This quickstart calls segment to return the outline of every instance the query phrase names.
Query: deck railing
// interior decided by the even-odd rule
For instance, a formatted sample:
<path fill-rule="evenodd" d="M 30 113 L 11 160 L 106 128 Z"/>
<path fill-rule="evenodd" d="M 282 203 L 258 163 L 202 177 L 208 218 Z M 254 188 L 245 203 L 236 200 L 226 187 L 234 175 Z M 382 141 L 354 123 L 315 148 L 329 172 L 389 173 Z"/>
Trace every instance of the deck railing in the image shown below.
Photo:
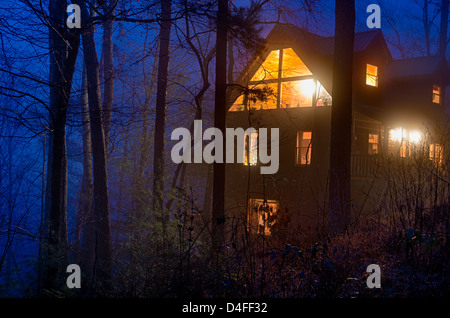
<path fill-rule="evenodd" d="M 369 178 L 374 176 L 376 172 L 377 168 L 377 164 L 379 159 L 379 155 L 371 155 L 351 154 L 351 178 Z"/>

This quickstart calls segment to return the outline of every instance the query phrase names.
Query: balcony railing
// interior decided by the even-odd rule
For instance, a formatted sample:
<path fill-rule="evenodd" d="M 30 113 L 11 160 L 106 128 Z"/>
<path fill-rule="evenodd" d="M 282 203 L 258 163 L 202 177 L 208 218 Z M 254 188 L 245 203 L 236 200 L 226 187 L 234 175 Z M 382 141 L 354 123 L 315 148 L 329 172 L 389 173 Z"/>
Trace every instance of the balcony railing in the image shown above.
<path fill-rule="evenodd" d="M 360 179 L 370 178 L 374 176 L 376 172 L 377 168 L 377 164 L 379 157 L 378 155 L 371 155 L 351 154 L 351 177 L 354 178 Z"/>

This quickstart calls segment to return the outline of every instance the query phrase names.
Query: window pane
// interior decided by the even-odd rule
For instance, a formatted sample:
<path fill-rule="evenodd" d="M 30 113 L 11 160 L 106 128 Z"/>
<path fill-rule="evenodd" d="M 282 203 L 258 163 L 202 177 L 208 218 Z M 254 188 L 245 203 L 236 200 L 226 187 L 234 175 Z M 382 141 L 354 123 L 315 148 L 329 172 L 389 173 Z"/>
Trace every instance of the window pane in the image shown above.
<path fill-rule="evenodd" d="M 370 75 L 376 76 L 378 75 L 377 72 L 377 66 L 372 65 L 368 64 L 367 65 L 367 74 Z"/>
<path fill-rule="evenodd" d="M 315 84 L 313 79 L 306 79 L 308 80 L 291 81 L 282 83 L 281 103 L 281 107 L 284 108 L 311 107 L 312 105 L 313 95 L 315 92 Z"/>
<path fill-rule="evenodd" d="M 436 144 L 430 144 L 430 160 L 434 163 L 437 168 L 442 167 L 442 166 L 444 162 L 443 150 L 443 146 L 440 144 L 434 143 Z"/>
<path fill-rule="evenodd" d="M 371 154 L 378 154 L 379 135 L 377 134 L 373 134 L 369 133 L 369 138 L 368 143 L 369 141 L 368 153 Z"/>
<path fill-rule="evenodd" d="M 276 79 L 278 78 L 279 64 L 279 57 L 280 51 L 278 50 L 274 50 L 269 53 L 269 54 L 263 63 L 259 68 L 258 70 L 252 78 L 251 81 L 259 81 L 263 80 Z"/>
<path fill-rule="evenodd" d="M 258 152 L 257 144 L 258 134 L 257 132 L 253 132 L 250 136 L 246 136 L 245 141 L 244 166 L 245 165 L 249 165 L 249 158 L 250 160 L 250 165 L 252 166 L 257 164 L 257 150 Z"/>
<path fill-rule="evenodd" d="M 332 98 L 331 96 L 323 86 L 318 82 L 317 81 L 318 89 L 318 94 L 316 104 L 316 106 L 331 106 L 332 104 Z"/>
<path fill-rule="evenodd" d="M 378 77 L 377 66 L 372 66 L 374 65 L 367 64 L 366 73 L 366 85 L 377 87 L 378 85 Z"/>
<path fill-rule="evenodd" d="M 243 111 L 244 109 L 244 96 L 242 95 L 240 96 L 239 96 L 230 108 L 229 111 Z"/>
<path fill-rule="evenodd" d="M 433 95 L 432 99 L 433 103 L 437 103 L 438 104 L 440 103 L 440 99 L 441 87 L 436 85 L 433 85 Z"/>
<path fill-rule="evenodd" d="M 276 222 L 277 214 L 279 210 L 279 202 L 275 200 L 267 200 L 265 205 L 263 199 L 250 199 L 249 205 L 248 222 L 248 228 L 251 233 L 256 234 L 263 234 L 268 236 L 272 234 L 272 228 Z"/>
<path fill-rule="evenodd" d="M 282 78 L 297 76 L 301 76 L 312 75 L 310 71 L 300 58 L 297 55 L 292 48 L 283 49 Z"/>
<path fill-rule="evenodd" d="M 265 101 L 257 100 L 253 93 L 253 96 L 249 96 L 249 100 L 248 104 L 250 109 L 258 110 L 263 109 L 276 109 L 277 107 L 277 83 L 271 83 L 267 84 L 262 84 L 256 85 L 249 87 L 252 89 L 261 89 L 259 90 L 267 89 L 271 91 L 272 93 L 267 96 Z"/>
<path fill-rule="evenodd" d="M 301 165 L 308 165 L 311 163 L 312 141 L 312 132 L 305 132 L 299 131 L 301 132 L 297 132 L 297 147 L 296 160 L 296 164 Z"/>

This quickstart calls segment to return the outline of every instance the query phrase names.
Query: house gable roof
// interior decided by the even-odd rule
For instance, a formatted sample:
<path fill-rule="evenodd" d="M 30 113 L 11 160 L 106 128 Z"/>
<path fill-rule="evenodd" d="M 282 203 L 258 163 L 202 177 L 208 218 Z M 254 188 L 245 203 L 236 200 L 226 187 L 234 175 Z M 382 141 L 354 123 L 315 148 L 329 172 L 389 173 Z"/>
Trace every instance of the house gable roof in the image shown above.
<path fill-rule="evenodd" d="M 385 73 L 387 77 L 392 78 L 425 76 L 434 74 L 436 72 L 441 70 L 442 63 L 448 64 L 440 57 L 438 56 L 432 56 L 428 57 L 420 57 L 403 59 L 399 60 L 395 60 L 391 63 L 385 67 Z M 448 65 L 444 66 L 448 68 Z"/>

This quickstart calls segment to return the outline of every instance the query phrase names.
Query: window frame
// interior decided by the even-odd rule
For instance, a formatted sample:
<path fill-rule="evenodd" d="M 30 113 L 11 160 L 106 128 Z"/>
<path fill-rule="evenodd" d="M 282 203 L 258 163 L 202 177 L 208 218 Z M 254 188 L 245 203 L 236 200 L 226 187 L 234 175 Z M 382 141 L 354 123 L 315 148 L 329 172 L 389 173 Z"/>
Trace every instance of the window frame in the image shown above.
<path fill-rule="evenodd" d="M 258 163 L 259 141 L 259 131 L 258 130 L 254 131 L 249 135 L 245 134 L 244 143 L 244 155 L 243 162 L 244 166 L 248 166 L 250 167 L 257 166 L 259 162 Z M 252 153 L 256 151 L 256 162 L 250 162 L 249 157 L 253 159 Z M 255 141 L 257 141 L 253 149 L 252 145 L 253 146 L 251 142 L 252 138 L 252 135 L 256 135 Z"/>
<path fill-rule="evenodd" d="M 380 135 L 377 131 L 376 133 L 368 131 L 368 155 L 376 155 L 380 154 Z M 375 142 L 371 142 L 371 135 L 376 137 L 376 144 Z M 372 152 L 371 154 L 371 151 L 373 151 L 373 148 L 371 148 L 371 145 L 376 145 L 376 151 Z"/>
<path fill-rule="evenodd" d="M 379 77 L 378 66 L 368 63 L 366 63 L 366 73 L 365 71 L 366 77 L 365 75 L 366 81 L 366 86 L 375 87 L 376 89 L 379 85 Z M 372 67 L 374 67 L 376 71 L 376 74 L 370 74 L 369 71 L 369 66 Z M 370 79 L 372 79 L 375 83 L 375 85 L 372 85 L 369 80 Z"/>
<path fill-rule="evenodd" d="M 303 167 L 307 167 L 311 166 L 312 162 L 312 156 L 313 132 L 311 131 L 297 131 L 296 138 L 296 142 L 295 161 L 295 165 L 298 166 Z M 308 146 L 303 146 L 304 134 L 309 132 L 311 137 L 310 137 Z M 305 157 L 306 157 L 306 163 L 302 163 L 301 160 L 301 150 L 303 149 L 307 149 Z M 301 132 L 301 140 L 299 143 L 299 135 Z"/>
<path fill-rule="evenodd" d="M 271 227 L 277 223 L 276 215 L 280 212 L 280 204 L 279 200 L 266 200 L 258 198 L 250 198 L 248 207 L 247 216 L 247 231 L 252 234 L 259 235 L 270 236 L 274 233 L 271 232 Z M 269 214 L 273 213 L 275 215 L 275 219 L 266 227 L 266 223 L 263 223 L 261 230 L 261 220 L 265 222 L 266 220 L 261 218 L 262 213 L 268 214 L 268 219 L 271 215 Z M 260 210 L 259 207 L 260 205 L 264 205 L 264 201 L 268 206 L 273 205 L 277 207 L 277 211 L 273 211 L 265 212 Z M 258 210 L 254 211 L 256 204 L 258 204 Z"/>
<path fill-rule="evenodd" d="M 291 49 L 295 52 L 292 47 L 285 47 L 281 48 L 275 48 L 270 50 L 266 58 L 274 51 L 277 50 L 279 51 L 278 72 L 277 78 L 264 79 L 260 80 L 253 81 L 249 80 L 248 85 L 251 89 L 259 85 L 276 84 L 276 91 L 274 92 L 276 99 L 276 108 L 250 107 L 248 97 L 244 95 L 243 101 L 244 111 L 253 110 L 281 109 L 286 109 L 282 105 L 282 84 L 288 82 L 294 82 L 302 80 L 313 80 L 315 90 L 312 94 L 311 102 L 312 101 L 311 106 L 307 106 L 293 107 L 291 108 L 302 108 L 323 107 L 332 106 L 332 96 L 323 88 L 327 92 L 331 99 L 331 102 L 327 105 L 324 104 L 319 106 L 317 104 L 319 92 L 319 84 L 320 82 L 315 78 L 313 74 L 287 77 L 283 77 L 283 62 L 284 50 Z M 320 87 L 324 87 L 321 83 Z M 237 109 L 233 111 L 240 111 Z M 261 64 L 259 67 L 263 66 Z M 233 107 L 232 105 L 230 109 Z"/>
<path fill-rule="evenodd" d="M 433 84 L 432 91 L 432 103 L 435 104 L 441 104 L 442 90 L 442 89 L 441 85 Z M 438 98 L 438 102 L 435 102 L 435 97 L 437 96 Z M 437 88 L 437 92 L 439 93 L 435 93 L 435 88 Z"/>

